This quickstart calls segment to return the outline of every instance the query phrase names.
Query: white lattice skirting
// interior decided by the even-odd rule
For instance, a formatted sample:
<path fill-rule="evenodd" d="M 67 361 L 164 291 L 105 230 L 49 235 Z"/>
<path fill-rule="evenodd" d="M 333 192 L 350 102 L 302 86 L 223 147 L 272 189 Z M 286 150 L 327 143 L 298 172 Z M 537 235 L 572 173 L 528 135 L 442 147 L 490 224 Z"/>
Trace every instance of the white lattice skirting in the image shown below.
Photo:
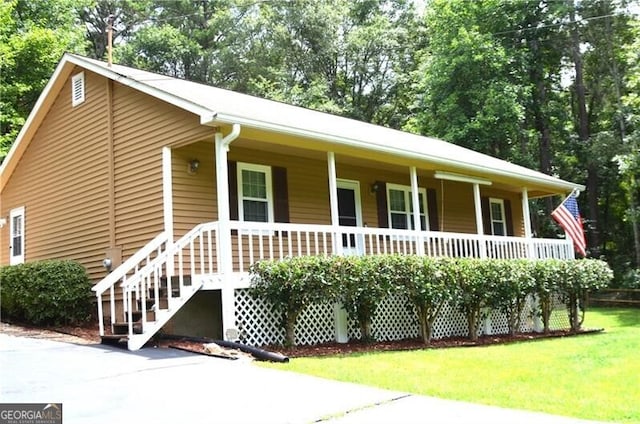
<path fill-rule="evenodd" d="M 286 336 L 278 318 L 269 304 L 250 295 L 248 289 L 235 289 L 236 326 L 240 331 L 241 342 L 256 346 L 283 344 Z M 372 333 L 375 339 L 381 341 L 399 340 L 418 337 L 419 327 L 413 311 L 408 310 L 401 295 L 391 295 L 379 305 L 377 312 L 372 321 Z M 300 345 L 311 345 L 335 341 L 334 307 L 331 303 L 309 305 L 298 318 L 295 333 L 295 344 Z M 468 331 L 465 317 L 450 305 L 445 305 L 435 323 L 433 337 L 437 339 L 458 336 L 466 336 Z M 504 334 L 508 332 L 507 317 L 498 311 L 491 311 L 488 318 L 480 328 L 479 334 Z M 563 304 L 556 300 L 550 322 L 550 330 L 569 329 L 569 321 Z M 523 312 L 520 332 L 532 332 L 542 324 L 535 323 L 535 302 L 529 301 Z M 360 337 L 360 331 L 357 322 L 349 320 L 348 329 L 349 338 L 356 339 Z"/>

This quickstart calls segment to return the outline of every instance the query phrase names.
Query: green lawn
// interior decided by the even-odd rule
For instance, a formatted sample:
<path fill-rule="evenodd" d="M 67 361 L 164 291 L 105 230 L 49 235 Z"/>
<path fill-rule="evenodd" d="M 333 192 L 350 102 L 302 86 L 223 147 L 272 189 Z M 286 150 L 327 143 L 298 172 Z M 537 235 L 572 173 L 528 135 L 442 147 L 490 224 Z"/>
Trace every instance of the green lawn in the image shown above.
<path fill-rule="evenodd" d="M 539 340 L 507 345 L 469 348 L 427 349 L 419 351 L 375 353 L 323 358 L 297 358 L 286 364 L 269 364 L 268 366 L 344 381 L 364 384 L 394 390 L 433 396 L 597 420 L 624 422 L 640 422 L 640 309 L 601 308 L 588 310 L 584 326 L 588 328 L 605 328 L 605 332 L 558 339 Z"/>

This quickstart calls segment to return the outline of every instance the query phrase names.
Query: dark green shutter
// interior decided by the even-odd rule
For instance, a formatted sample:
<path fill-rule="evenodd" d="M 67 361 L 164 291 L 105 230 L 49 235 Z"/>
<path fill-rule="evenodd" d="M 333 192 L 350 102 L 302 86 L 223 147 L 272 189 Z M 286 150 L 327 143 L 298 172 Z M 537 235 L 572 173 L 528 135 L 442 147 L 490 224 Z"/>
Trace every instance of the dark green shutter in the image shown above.
<path fill-rule="evenodd" d="M 377 187 L 376 196 L 377 205 L 378 223 L 378 228 L 389 228 L 388 213 L 387 196 L 386 183 L 381 181 L 376 181 L 375 186 Z"/>
<path fill-rule="evenodd" d="M 481 207 L 483 226 L 483 231 L 485 235 L 492 235 L 493 233 L 491 225 L 490 204 L 488 197 L 481 197 Z"/>
<path fill-rule="evenodd" d="M 513 236 L 514 234 L 514 229 L 511 204 L 510 200 L 506 199 L 504 199 L 505 219 L 506 227 L 506 231 L 508 236 Z"/>
<path fill-rule="evenodd" d="M 287 170 L 283 167 L 272 167 L 272 180 L 274 199 L 274 222 L 289 223 L 288 183 L 287 180 Z"/>
<path fill-rule="evenodd" d="M 239 220 L 238 207 L 238 202 L 237 179 L 237 163 L 234 161 L 228 161 L 228 180 L 229 202 L 229 214 L 231 220 Z"/>
<path fill-rule="evenodd" d="M 427 190 L 427 205 L 429 220 L 429 231 L 440 231 L 439 224 L 439 220 L 437 203 L 437 199 L 436 190 L 431 188 Z"/>

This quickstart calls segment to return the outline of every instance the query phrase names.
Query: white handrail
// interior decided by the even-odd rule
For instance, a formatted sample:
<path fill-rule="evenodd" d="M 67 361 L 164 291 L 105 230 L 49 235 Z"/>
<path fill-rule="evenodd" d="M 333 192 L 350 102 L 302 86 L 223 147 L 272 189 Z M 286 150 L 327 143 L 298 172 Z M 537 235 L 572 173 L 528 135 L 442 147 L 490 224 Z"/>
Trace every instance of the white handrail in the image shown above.
<path fill-rule="evenodd" d="M 102 280 L 93 286 L 92 290 L 98 295 L 101 294 L 115 284 L 144 260 L 152 253 L 168 241 L 167 234 L 162 232 L 119 266 Z"/>

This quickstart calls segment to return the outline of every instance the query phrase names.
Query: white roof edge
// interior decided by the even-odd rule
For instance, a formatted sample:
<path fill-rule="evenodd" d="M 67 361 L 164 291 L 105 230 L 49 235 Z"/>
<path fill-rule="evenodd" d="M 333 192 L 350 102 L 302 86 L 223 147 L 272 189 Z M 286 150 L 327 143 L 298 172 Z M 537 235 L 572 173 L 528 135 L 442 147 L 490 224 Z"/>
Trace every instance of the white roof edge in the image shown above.
<path fill-rule="evenodd" d="M 264 115 L 257 117 L 236 112 L 222 113 L 197 103 L 198 98 L 190 99 L 180 96 L 180 92 L 172 92 L 154 86 L 118 72 L 102 62 L 69 53 L 65 53 L 38 99 L 16 139 L 0 167 L 0 191 L 5 187 L 8 177 L 4 175 L 7 171 L 11 173 L 15 167 L 15 155 L 20 153 L 24 139 L 30 131 L 35 130 L 31 128 L 34 122 L 40 115 L 51 90 L 58 83 L 58 79 L 68 63 L 78 66 L 127 86 L 199 116 L 202 125 L 231 124 L 240 124 L 255 128 L 326 141 L 340 145 L 390 154 L 398 157 L 428 161 L 437 165 L 449 166 L 483 174 L 488 172 L 492 175 L 518 179 L 525 183 L 537 184 L 561 191 L 584 190 L 585 186 L 567 181 L 505 161 L 509 169 L 499 169 L 499 163 L 489 167 L 480 165 L 470 160 L 463 160 L 430 153 L 425 151 L 417 152 L 410 149 L 410 142 L 415 141 L 407 137 L 415 137 L 445 144 L 442 140 L 408 133 L 359 121 L 353 121 L 354 124 L 369 126 L 395 132 L 409 142 L 398 145 L 368 143 L 366 139 L 352 135 L 344 135 L 327 133 L 319 128 L 306 128 L 296 123 L 273 122 Z M 324 113 L 290 105 L 285 106 L 300 109 L 305 109 L 305 113 L 329 115 Z M 332 115 L 336 119 L 349 119 Z M 497 161 L 499 159 L 484 155 Z M 262 101 L 269 100 L 257 98 Z M 456 146 L 461 149 L 473 151 Z"/>
<path fill-rule="evenodd" d="M 68 61 L 105 77 L 159 99 L 202 117 L 206 116 L 210 116 L 214 112 L 207 108 L 156 88 L 121 74 L 113 70 L 107 66 L 96 65 L 90 60 L 83 57 L 68 53 L 64 53 L 66 58 L 68 55 Z"/>
<path fill-rule="evenodd" d="M 208 116 L 207 123 L 219 122 L 225 124 L 232 124 L 236 123 L 262 129 L 277 131 L 304 137 L 325 139 L 334 143 L 368 150 L 372 150 L 372 146 L 364 142 L 352 138 L 336 136 L 303 129 L 296 127 L 255 120 L 250 118 L 219 113 L 214 116 Z M 376 146 L 376 150 L 401 157 L 413 159 L 423 159 L 441 165 L 463 166 L 467 169 L 480 172 L 487 172 L 487 167 L 460 161 L 422 154 L 418 155 L 415 152 L 389 145 L 384 146 Z M 540 173 L 539 178 L 523 173 L 515 175 L 524 180 L 539 184 L 550 185 L 559 189 L 584 191 L 585 186 Z M 491 174 L 509 177 L 515 176 L 513 172 L 491 168 Z M 527 168 L 521 167 L 530 172 L 537 172 Z"/>

